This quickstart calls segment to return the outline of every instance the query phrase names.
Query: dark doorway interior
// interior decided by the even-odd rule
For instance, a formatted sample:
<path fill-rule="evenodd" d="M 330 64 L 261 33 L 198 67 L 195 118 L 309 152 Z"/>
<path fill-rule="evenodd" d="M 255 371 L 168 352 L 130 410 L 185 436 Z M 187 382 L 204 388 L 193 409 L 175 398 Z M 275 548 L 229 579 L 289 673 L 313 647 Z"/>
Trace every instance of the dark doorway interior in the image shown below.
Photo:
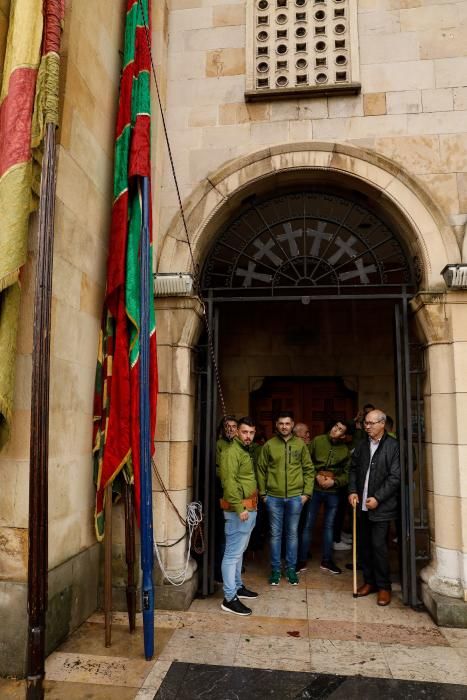
<path fill-rule="evenodd" d="M 282 410 L 292 410 L 296 421 L 302 421 L 308 424 L 312 436 L 324 433 L 334 421 L 341 419 L 350 420 L 356 415 L 358 408 L 358 397 L 356 392 L 351 390 L 346 387 L 341 377 L 266 377 L 261 388 L 250 393 L 250 412 L 268 438 L 274 434 L 274 418 Z"/>

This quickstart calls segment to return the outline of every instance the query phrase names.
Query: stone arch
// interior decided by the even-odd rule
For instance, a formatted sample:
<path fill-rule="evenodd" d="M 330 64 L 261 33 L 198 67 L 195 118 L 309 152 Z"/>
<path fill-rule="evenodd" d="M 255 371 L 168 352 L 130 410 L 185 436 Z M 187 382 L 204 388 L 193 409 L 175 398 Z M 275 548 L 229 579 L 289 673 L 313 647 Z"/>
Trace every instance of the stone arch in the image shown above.
<path fill-rule="evenodd" d="M 260 194 L 297 183 L 318 183 L 356 190 L 366 195 L 373 204 L 383 210 L 403 240 L 410 255 L 420 262 L 420 290 L 442 291 L 446 288 L 440 272 L 447 263 L 461 262 L 461 253 L 455 235 L 443 212 L 422 184 L 397 163 L 370 150 L 344 143 L 309 142 L 269 147 L 232 160 L 204 179 L 184 202 L 185 217 L 190 235 L 195 262 L 201 266 L 220 228 L 231 218 L 242 201 L 253 193 Z M 188 271 L 191 267 L 191 259 L 181 217 L 178 213 L 172 220 L 163 242 L 158 262 L 158 272 Z"/>

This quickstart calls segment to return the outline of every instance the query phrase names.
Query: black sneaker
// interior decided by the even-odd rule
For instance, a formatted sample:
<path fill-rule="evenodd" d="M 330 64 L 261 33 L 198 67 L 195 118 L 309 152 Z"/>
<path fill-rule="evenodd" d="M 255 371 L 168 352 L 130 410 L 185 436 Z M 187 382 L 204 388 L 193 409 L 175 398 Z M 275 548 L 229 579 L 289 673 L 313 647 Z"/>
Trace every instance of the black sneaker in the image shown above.
<path fill-rule="evenodd" d="M 241 599 L 253 599 L 258 597 L 258 593 L 256 592 L 251 591 L 248 589 L 243 585 L 237 590 L 237 597 Z"/>
<path fill-rule="evenodd" d="M 221 609 L 228 612 L 238 615 L 243 616 L 248 616 L 252 614 L 252 610 L 246 606 L 241 602 L 236 595 L 231 601 L 226 601 L 225 597 L 221 605 Z"/>
<path fill-rule="evenodd" d="M 320 565 L 320 569 L 336 575 L 342 573 L 342 570 L 338 567 L 336 565 L 332 560 L 325 561 L 323 560 Z"/>

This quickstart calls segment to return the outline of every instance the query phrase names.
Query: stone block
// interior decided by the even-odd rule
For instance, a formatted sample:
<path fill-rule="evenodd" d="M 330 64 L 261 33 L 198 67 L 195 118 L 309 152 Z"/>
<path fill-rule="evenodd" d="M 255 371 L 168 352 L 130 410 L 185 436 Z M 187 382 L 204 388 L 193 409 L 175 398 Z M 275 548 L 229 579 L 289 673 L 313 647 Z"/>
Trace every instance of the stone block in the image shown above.
<path fill-rule="evenodd" d="M 169 488 L 172 490 L 178 490 L 185 489 L 192 485 L 192 477 L 193 445 L 191 441 L 189 442 L 174 442 L 170 443 L 170 473 Z"/>
<path fill-rule="evenodd" d="M 192 9 L 172 9 L 169 14 L 169 33 L 171 33 L 186 30 L 193 30 L 212 27 L 213 23 L 213 8 L 209 7 L 197 7 Z"/>
<path fill-rule="evenodd" d="M 328 97 L 328 106 L 329 118 L 344 117 L 363 116 L 364 113 L 363 108 L 363 100 L 364 98 L 362 94 L 354 96 L 346 96 L 345 98 L 339 97 Z"/>
<path fill-rule="evenodd" d="M 422 111 L 421 96 L 421 92 L 418 90 L 409 90 L 411 91 L 395 92 L 388 92 L 386 96 L 387 112 L 389 114 L 405 114 L 418 113 Z"/>
<path fill-rule="evenodd" d="M 380 64 L 393 61 L 396 56 L 398 61 L 417 61 L 420 57 L 416 32 L 401 32 L 397 29 L 395 33 L 375 33 L 364 37 L 360 44 L 360 64 Z"/>
<path fill-rule="evenodd" d="M 314 97 L 313 99 L 305 100 L 307 99 L 300 100 L 298 104 L 299 108 L 299 119 L 305 119 L 305 120 L 317 118 L 326 118 L 328 115 L 328 97 Z"/>
<path fill-rule="evenodd" d="M 425 113 L 414 115 L 408 115 L 408 133 L 413 134 L 440 134 L 461 133 L 465 125 L 465 120 L 467 115 L 467 111 L 455 111 L 451 112 Z"/>
<path fill-rule="evenodd" d="M 213 8 L 213 24 L 215 27 L 232 26 L 245 25 L 245 8 L 243 4 L 231 5 L 225 4 Z"/>
<path fill-rule="evenodd" d="M 420 58 L 424 59 L 455 58 L 467 55 L 467 48 L 465 40 L 466 25 L 460 25 L 455 27 L 451 27 L 448 31 L 442 27 L 434 25 L 428 31 L 420 31 L 418 34 L 418 41 L 420 49 Z"/>
<path fill-rule="evenodd" d="M 459 199 L 459 208 L 460 212 L 467 213 L 467 173 L 456 173 L 457 183 L 457 187 Z"/>
<path fill-rule="evenodd" d="M 452 90 L 453 93 L 454 107 L 455 110 L 467 110 L 467 87 L 459 87 Z"/>
<path fill-rule="evenodd" d="M 202 131 L 202 148 L 222 148 L 226 143 L 233 147 L 249 140 L 250 132 L 250 123 L 244 123 L 246 124 L 212 127 L 205 127 Z"/>
<path fill-rule="evenodd" d="M 76 309 L 80 308 L 81 271 L 65 259 L 58 255 L 54 256 L 52 291 L 53 295 L 58 299 Z"/>
<path fill-rule="evenodd" d="M 267 121 L 270 117 L 271 109 L 271 105 L 267 103 L 237 103 L 223 104 L 219 105 L 219 124 L 223 125 L 240 124 L 258 121 Z"/>
<path fill-rule="evenodd" d="M 433 493 L 436 531 L 436 547 L 443 548 L 451 552 L 452 556 L 455 556 L 454 551 L 462 548 L 461 502 L 461 500 L 458 496 L 446 496 Z M 433 468 L 436 469 L 436 464 Z"/>
<path fill-rule="evenodd" d="M 280 144 L 288 141 L 288 124 L 285 120 L 280 122 L 260 123 L 251 124 L 251 144 L 259 146 L 262 145 L 267 145 Z"/>
<path fill-rule="evenodd" d="M 174 441 L 191 441 L 193 438 L 193 405 L 194 401 L 193 397 L 181 394 L 173 394 L 171 398 L 170 431 L 170 439 Z"/>
<path fill-rule="evenodd" d="M 382 92 L 376 93 L 367 93 L 363 95 L 363 110 L 365 116 L 373 116 L 386 114 L 386 93 Z"/>
<path fill-rule="evenodd" d="M 375 144 L 375 149 L 383 155 L 393 159 L 414 174 L 423 173 L 439 172 L 441 168 L 439 140 L 438 136 L 404 136 L 396 138 L 384 138 L 376 139 Z"/>
<path fill-rule="evenodd" d="M 0 581 L 0 608 L 2 623 L 0 627 L 0 676 L 22 677 L 26 674 L 27 652 L 27 584 Z"/>
<path fill-rule="evenodd" d="M 431 591 L 427 583 L 422 582 L 421 586 L 422 598 L 424 604 L 433 619 L 439 627 L 462 628 L 467 628 L 467 605 L 461 598 L 453 598 Z"/>
<path fill-rule="evenodd" d="M 422 90 L 422 108 L 424 112 L 430 112 L 451 111 L 453 108 L 453 90 L 450 88 L 441 88 L 443 89 Z M 465 108 L 467 108 L 467 102 Z"/>
<path fill-rule="evenodd" d="M 27 580 L 28 554 L 28 531 L 24 528 L 0 527 L 0 569 L 2 580 L 22 582 Z"/>
<path fill-rule="evenodd" d="M 424 182 L 428 189 L 432 194 L 434 199 L 442 208 L 445 213 L 451 215 L 459 214 L 459 202 L 457 188 L 457 184 L 456 173 L 452 174 L 432 174 L 420 175 L 420 179 Z"/>
<path fill-rule="evenodd" d="M 83 273 L 81 277 L 80 292 L 80 310 L 91 315 L 100 321 L 102 312 L 105 290 L 104 284 L 98 284 L 92 280 L 89 276 Z"/>
<path fill-rule="evenodd" d="M 245 75 L 245 52 L 243 48 L 223 48 L 214 50 L 208 51 L 206 57 L 206 77 L 211 78 L 219 78 L 225 76 Z"/>
<path fill-rule="evenodd" d="M 361 66 L 361 80 L 364 92 L 384 92 L 425 89 L 437 87 L 445 87 L 449 85 L 441 84 L 442 78 L 435 83 L 435 69 L 434 62 L 430 61 L 405 61 L 403 62 L 388 62 L 384 64 L 379 64 L 365 65 Z"/>
<path fill-rule="evenodd" d="M 433 473 L 433 491 L 435 495 L 447 496 L 455 498 L 459 497 L 459 468 L 458 449 L 457 445 L 433 444 L 432 447 Z"/>
<path fill-rule="evenodd" d="M 202 29 L 184 32 L 183 42 L 185 51 L 198 50 L 202 47 L 207 51 L 222 51 L 234 48 L 244 51 L 245 41 L 245 28 L 243 27 L 219 27 L 212 29 Z"/>
<path fill-rule="evenodd" d="M 191 109 L 188 119 L 188 126 L 193 127 L 215 126 L 217 123 L 217 105 L 205 105 L 203 106 L 196 106 Z M 230 105 L 221 105 L 219 109 L 223 107 L 230 107 Z M 234 122 L 229 122 L 221 121 L 218 123 L 236 123 Z"/>
<path fill-rule="evenodd" d="M 307 120 L 302 119 L 298 120 L 293 120 L 289 121 L 289 141 L 292 143 L 311 141 L 313 138 L 313 124 L 312 120 Z"/>
<path fill-rule="evenodd" d="M 190 177 L 194 183 L 199 182 L 216 169 L 233 157 L 233 149 L 225 147 L 223 148 L 205 148 L 194 150 L 189 154 L 190 172 Z"/>
<path fill-rule="evenodd" d="M 401 32 L 421 32 L 425 30 L 430 30 L 434 27 L 443 28 L 452 28 L 456 27 L 459 20 L 458 10 L 455 4 L 451 3 L 438 4 L 438 5 L 415 7 L 408 9 L 401 9 L 400 14 Z"/>
<path fill-rule="evenodd" d="M 377 6 L 369 8 L 366 6 L 372 4 L 370 0 L 363 0 L 363 4 L 359 1 L 359 15 L 358 19 L 360 40 L 363 44 L 372 34 L 383 35 L 389 33 L 393 34 L 400 31 L 400 16 L 398 3 L 393 2 L 394 7 L 390 7 L 391 3 L 373 3 Z M 364 11 L 370 9 L 372 11 Z"/>
<path fill-rule="evenodd" d="M 467 133 L 460 133 L 458 134 L 442 134 L 439 138 L 441 160 L 444 172 L 467 173 Z M 463 112 L 457 112 L 463 114 Z"/>
<path fill-rule="evenodd" d="M 453 58 L 439 59 L 434 61 L 435 80 L 435 87 L 440 88 L 452 87 L 456 88 L 465 86 L 467 82 L 467 57 L 461 57 L 457 58 Z"/>
<path fill-rule="evenodd" d="M 204 77 L 205 73 L 206 55 L 204 50 L 185 52 L 179 51 L 169 53 L 167 68 L 168 80 L 175 81 L 182 79 L 187 79 L 200 78 Z"/>

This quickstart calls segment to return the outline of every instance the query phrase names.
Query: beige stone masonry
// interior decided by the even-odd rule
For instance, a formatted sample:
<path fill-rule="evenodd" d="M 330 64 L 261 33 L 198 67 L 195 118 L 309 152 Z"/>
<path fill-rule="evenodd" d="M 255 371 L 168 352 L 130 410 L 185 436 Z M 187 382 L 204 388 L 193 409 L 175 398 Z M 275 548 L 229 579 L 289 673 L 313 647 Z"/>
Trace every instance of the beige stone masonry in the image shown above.
<path fill-rule="evenodd" d="M 219 124 L 223 125 L 240 124 L 257 121 L 265 121 L 270 118 L 271 108 L 275 106 L 267 103 L 246 103 L 242 102 L 240 103 L 223 104 L 219 105 Z"/>
<path fill-rule="evenodd" d="M 450 88 L 443 88 L 441 89 L 423 90 L 421 94 L 422 98 L 422 107 L 424 112 L 430 112 L 451 111 L 453 108 L 453 90 Z"/>
<path fill-rule="evenodd" d="M 382 92 L 377 93 L 368 93 L 363 95 L 363 107 L 365 116 L 373 116 L 386 114 L 386 93 Z"/>
<path fill-rule="evenodd" d="M 422 111 L 421 94 L 421 90 L 408 90 L 401 92 L 389 92 L 386 94 L 387 114 L 405 114 L 418 113 Z"/>
<path fill-rule="evenodd" d="M 245 53 L 243 49 L 239 48 L 226 48 L 224 49 L 219 49 L 208 52 L 206 58 L 206 77 L 211 78 L 219 78 L 224 76 L 243 75 L 245 72 Z"/>
<path fill-rule="evenodd" d="M 222 26 L 230 26 L 245 25 L 245 9 L 243 4 L 231 5 L 227 4 L 213 8 L 213 24 L 215 27 Z"/>

